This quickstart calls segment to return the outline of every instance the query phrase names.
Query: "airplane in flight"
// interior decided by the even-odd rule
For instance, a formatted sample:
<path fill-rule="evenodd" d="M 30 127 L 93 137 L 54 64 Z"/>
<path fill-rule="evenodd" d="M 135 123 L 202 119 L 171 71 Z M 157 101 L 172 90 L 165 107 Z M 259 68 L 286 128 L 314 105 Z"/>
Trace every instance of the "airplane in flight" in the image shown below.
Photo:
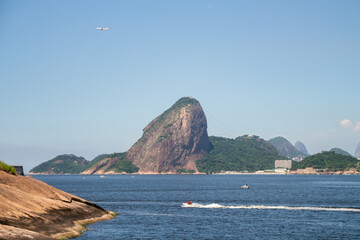
<path fill-rule="evenodd" d="M 108 27 L 104 28 L 100 27 L 98 27 L 95 29 L 102 31 L 106 31 L 110 28 Z"/>

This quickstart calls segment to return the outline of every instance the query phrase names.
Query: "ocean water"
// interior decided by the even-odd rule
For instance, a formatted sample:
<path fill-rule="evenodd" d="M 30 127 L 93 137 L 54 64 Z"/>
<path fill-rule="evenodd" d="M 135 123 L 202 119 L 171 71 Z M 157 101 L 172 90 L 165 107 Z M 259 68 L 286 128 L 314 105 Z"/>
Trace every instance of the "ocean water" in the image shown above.
<path fill-rule="evenodd" d="M 360 239 L 360 176 L 342 176 L 260 175 L 138 175 L 96 176 L 69 175 L 65 176 L 35 176 L 33 177 L 60 189 L 96 203 L 104 208 L 120 214 L 114 219 L 89 225 L 83 235 L 75 239 Z M 240 188 L 245 184 L 249 184 L 251 188 L 246 190 Z M 192 201 L 193 205 L 182 204 L 188 201 Z"/>

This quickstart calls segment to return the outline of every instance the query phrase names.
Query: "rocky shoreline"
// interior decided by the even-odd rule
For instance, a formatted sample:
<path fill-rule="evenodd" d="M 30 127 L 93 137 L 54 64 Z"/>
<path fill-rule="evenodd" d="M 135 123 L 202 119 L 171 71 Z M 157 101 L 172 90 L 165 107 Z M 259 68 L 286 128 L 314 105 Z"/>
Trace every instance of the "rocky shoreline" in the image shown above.
<path fill-rule="evenodd" d="M 107 220 L 114 217 L 115 213 L 108 211 L 93 203 L 62 191 L 36 179 L 24 176 L 16 176 L 0 171 L 0 239 L 4 239 L 8 240 L 13 239 L 64 239 L 79 236 L 85 230 L 84 226 L 99 221 Z"/>
<path fill-rule="evenodd" d="M 215 175 L 358 175 L 360 174 L 357 170 L 337 171 L 336 172 L 330 171 L 318 171 L 314 169 L 299 169 L 299 170 L 284 172 L 243 172 L 229 171 L 214 173 L 209 173 Z M 209 175 L 206 173 L 199 172 L 195 173 L 174 173 L 170 172 L 166 173 L 150 172 L 141 173 L 143 172 L 131 173 L 117 173 L 107 172 L 102 174 L 79 174 L 80 175 L 98 176 L 125 175 Z M 73 174 L 59 174 L 37 173 L 30 173 L 27 175 L 75 175 Z"/>

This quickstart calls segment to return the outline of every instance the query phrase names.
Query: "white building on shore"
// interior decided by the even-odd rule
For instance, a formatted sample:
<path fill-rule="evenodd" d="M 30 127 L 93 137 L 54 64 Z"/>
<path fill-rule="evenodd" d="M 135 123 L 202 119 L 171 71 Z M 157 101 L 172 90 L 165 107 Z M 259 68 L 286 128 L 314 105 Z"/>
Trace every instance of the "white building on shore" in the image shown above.
<path fill-rule="evenodd" d="M 275 160 L 275 169 L 280 168 L 285 168 L 289 170 L 290 168 L 291 170 L 292 164 L 292 160 Z"/>

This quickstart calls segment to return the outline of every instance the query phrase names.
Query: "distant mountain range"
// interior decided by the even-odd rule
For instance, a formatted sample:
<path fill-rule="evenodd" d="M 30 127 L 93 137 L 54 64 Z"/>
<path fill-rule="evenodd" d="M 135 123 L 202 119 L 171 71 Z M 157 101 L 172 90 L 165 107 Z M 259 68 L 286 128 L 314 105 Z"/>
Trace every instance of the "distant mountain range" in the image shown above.
<path fill-rule="evenodd" d="M 30 174 L 72 174 L 76 173 L 89 174 L 106 174 L 139 172 L 140 173 L 182 173 L 215 172 L 223 170 L 250 171 L 274 168 L 274 159 L 285 159 L 271 144 L 257 136 L 246 135 L 235 139 L 231 139 L 216 137 L 208 137 L 206 117 L 199 102 L 190 96 L 180 99 L 167 110 L 152 121 L 144 128 L 142 137 L 126 152 L 100 155 L 91 161 L 68 154 L 58 156 L 32 169 Z"/>
<path fill-rule="evenodd" d="M 211 149 L 205 157 L 197 160 L 196 164 L 198 172 L 213 173 L 224 171 L 254 171 L 274 168 L 274 160 L 287 159 L 286 157 L 280 155 L 273 145 L 257 136 L 245 135 L 234 139 L 210 136 L 209 141 L 211 145 Z M 53 159 L 43 163 L 31 170 L 29 174 L 102 174 L 127 173 L 131 173 L 138 172 L 139 168 L 134 165 L 128 158 L 126 153 L 115 153 L 111 154 L 103 154 L 98 156 L 90 162 L 81 157 L 77 157 L 71 154 L 60 155 Z M 194 169 L 179 168 L 175 173 L 195 173 Z"/>
<path fill-rule="evenodd" d="M 185 97 L 180 99 L 167 110 L 152 121 L 144 128 L 142 137 L 125 153 L 104 154 L 99 156 L 90 162 L 86 162 L 77 169 L 78 173 L 89 174 L 97 174 L 131 172 L 148 173 L 170 173 L 185 172 L 194 173 L 198 172 L 196 161 L 206 156 L 212 148 L 208 138 L 206 117 L 199 102 L 195 99 L 191 97 Z M 56 159 L 52 159 L 47 164 L 43 164 L 31 170 L 30 173 L 69 173 L 67 170 L 68 162 L 61 162 L 67 164 L 61 169 L 53 168 L 56 163 L 56 167 L 60 167 L 60 162 Z M 78 165 L 73 159 L 69 159 L 72 168 Z"/>
<path fill-rule="evenodd" d="M 271 144 L 277 149 L 280 154 L 281 155 L 289 158 L 295 161 L 300 161 L 305 158 L 308 154 L 305 145 L 300 142 L 297 142 L 297 147 L 306 152 L 303 152 L 294 147 L 288 140 L 283 137 L 279 136 L 280 137 L 276 137 L 269 140 L 267 141 Z"/>
<path fill-rule="evenodd" d="M 218 137 L 208 137 L 206 116 L 199 102 L 191 97 L 185 97 L 180 99 L 168 109 L 153 120 L 144 128 L 142 137 L 127 151 L 122 153 L 102 154 L 90 161 L 84 158 L 69 154 L 60 155 L 31 169 L 29 174 L 87 174 L 150 173 L 211 173 L 225 171 L 253 171 L 269 169 L 273 169 L 275 160 L 290 158 L 295 161 L 300 161 L 309 155 L 305 145 L 298 140 L 293 146 L 285 137 L 277 137 L 266 141 L 258 136 L 246 135 L 233 139 Z M 347 155 L 346 151 L 336 148 L 331 151 Z"/>
<path fill-rule="evenodd" d="M 298 149 L 298 151 L 303 153 L 308 156 L 309 155 L 310 155 L 308 152 L 306 147 L 302 142 L 298 141 L 296 142 L 295 142 L 294 146 L 297 151 Z"/>

